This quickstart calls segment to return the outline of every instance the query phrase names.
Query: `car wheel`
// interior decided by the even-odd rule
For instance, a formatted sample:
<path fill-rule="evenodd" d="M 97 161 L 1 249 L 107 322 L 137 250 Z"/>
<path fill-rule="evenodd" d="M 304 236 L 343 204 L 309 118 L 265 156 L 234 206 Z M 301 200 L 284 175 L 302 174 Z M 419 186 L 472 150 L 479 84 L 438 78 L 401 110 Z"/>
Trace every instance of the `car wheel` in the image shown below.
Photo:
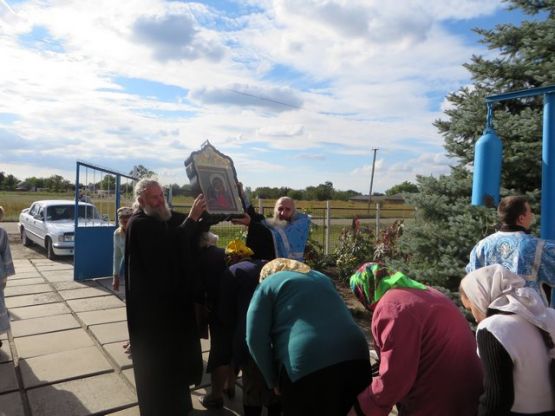
<path fill-rule="evenodd" d="M 51 260 L 57 259 L 56 258 L 56 256 L 53 250 L 52 243 L 52 241 L 49 237 L 48 239 L 47 237 L 46 242 L 47 258 Z"/>
<path fill-rule="evenodd" d="M 21 237 L 22 244 L 27 247 L 31 246 L 33 243 L 31 242 L 33 241 L 28 238 L 24 227 L 21 227 L 20 233 Z"/>

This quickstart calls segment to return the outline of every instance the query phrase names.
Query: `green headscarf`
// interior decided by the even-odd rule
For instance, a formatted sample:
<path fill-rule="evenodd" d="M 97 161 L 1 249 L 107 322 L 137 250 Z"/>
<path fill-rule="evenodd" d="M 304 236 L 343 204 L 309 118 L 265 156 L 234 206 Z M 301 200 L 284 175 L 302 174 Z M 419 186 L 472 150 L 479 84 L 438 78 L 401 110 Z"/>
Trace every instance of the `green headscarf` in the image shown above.
<path fill-rule="evenodd" d="M 374 305 L 382 298 L 387 291 L 393 288 L 410 288 L 422 290 L 427 289 L 427 286 L 408 277 L 400 272 L 391 272 L 382 264 L 373 262 L 369 262 L 362 265 L 350 278 L 350 286 L 353 293 L 366 309 L 371 310 Z"/>

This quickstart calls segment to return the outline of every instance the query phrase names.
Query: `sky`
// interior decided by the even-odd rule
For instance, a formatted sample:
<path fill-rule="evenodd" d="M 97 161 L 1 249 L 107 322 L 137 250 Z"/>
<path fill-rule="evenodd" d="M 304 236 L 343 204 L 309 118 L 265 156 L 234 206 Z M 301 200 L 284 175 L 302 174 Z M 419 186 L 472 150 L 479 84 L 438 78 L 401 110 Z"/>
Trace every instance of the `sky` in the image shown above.
<path fill-rule="evenodd" d="M 60 175 L 74 182 L 77 159 L 127 174 L 138 164 L 156 172 L 162 184 L 188 184 L 183 162 L 207 140 L 221 152 L 233 159 L 239 180 L 251 188 L 266 186 L 300 189 L 330 181 L 336 189 L 368 193 L 374 152 L 377 147 L 373 191 L 382 192 L 404 181 L 415 182 L 416 175 L 435 176 L 449 173 L 449 166 L 457 162 L 446 157 L 442 139 L 432 122 L 444 116 L 447 94 L 471 83 L 469 73 L 461 66 L 474 55 L 492 56 L 471 29 L 477 27 L 491 28 L 500 23 L 517 23 L 526 17 L 497 0 L 210 0 L 204 1 L 114 0 L 0 0 L 0 170 L 20 178 Z"/>

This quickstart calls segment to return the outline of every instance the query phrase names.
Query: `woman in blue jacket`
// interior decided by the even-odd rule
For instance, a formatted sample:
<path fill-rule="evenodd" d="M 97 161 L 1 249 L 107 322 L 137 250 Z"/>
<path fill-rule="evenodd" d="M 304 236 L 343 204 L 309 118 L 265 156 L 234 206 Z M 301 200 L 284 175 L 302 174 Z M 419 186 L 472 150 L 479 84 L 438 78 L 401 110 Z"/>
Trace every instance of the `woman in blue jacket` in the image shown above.
<path fill-rule="evenodd" d="M 252 299 L 247 314 L 247 344 L 254 360 L 261 371 L 268 386 L 281 395 L 284 415 L 346 415 L 357 396 L 369 383 L 371 379 L 368 345 L 364 336 L 328 277 L 295 260 L 278 258 L 264 266 L 260 276 L 261 282 Z"/>

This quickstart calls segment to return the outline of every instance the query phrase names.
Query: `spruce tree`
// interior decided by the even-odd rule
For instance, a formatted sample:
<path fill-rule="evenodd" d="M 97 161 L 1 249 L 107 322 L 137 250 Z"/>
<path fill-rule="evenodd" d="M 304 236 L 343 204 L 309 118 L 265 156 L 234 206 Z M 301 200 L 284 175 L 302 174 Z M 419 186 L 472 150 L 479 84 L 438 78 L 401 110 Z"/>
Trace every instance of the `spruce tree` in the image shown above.
<path fill-rule="evenodd" d="M 530 17 L 519 25 L 501 24 L 490 30 L 475 29 L 489 49 L 498 52 L 494 58 L 473 55 L 470 63 L 464 65 L 471 75 L 473 83 L 472 87 L 464 87 L 446 97 L 452 106 L 445 112 L 446 118 L 434 123 L 445 139 L 444 147 L 455 163 L 452 173 L 438 178 L 418 177 L 417 182 L 420 192 L 409 197 L 409 201 L 418 209 L 415 224 L 408 224 L 400 241 L 401 258 L 390 259 L 393 266 L 402 270 L 415 278 L 454 289 L 463 275 L 470 251 L 476 242 L 493 231 L 496 220 L 495 209 L 470 206 L 472 179 L 471 168 L 474 156 L 474 144 L 483 132 L 486 116 L 485 96 L 517 90 L 555 84 L 555 0 L 507 0 L 508 8 L 521 10 Z M 539 213 L 539 198 L 541 182 L 541 149 L 543 101 L 541 97 L 506 101 L 494 105 L 494 127 L 503 144 L 503 157 L 501 195 L 521 194 L 530 196 L 534 210 Z"/>

